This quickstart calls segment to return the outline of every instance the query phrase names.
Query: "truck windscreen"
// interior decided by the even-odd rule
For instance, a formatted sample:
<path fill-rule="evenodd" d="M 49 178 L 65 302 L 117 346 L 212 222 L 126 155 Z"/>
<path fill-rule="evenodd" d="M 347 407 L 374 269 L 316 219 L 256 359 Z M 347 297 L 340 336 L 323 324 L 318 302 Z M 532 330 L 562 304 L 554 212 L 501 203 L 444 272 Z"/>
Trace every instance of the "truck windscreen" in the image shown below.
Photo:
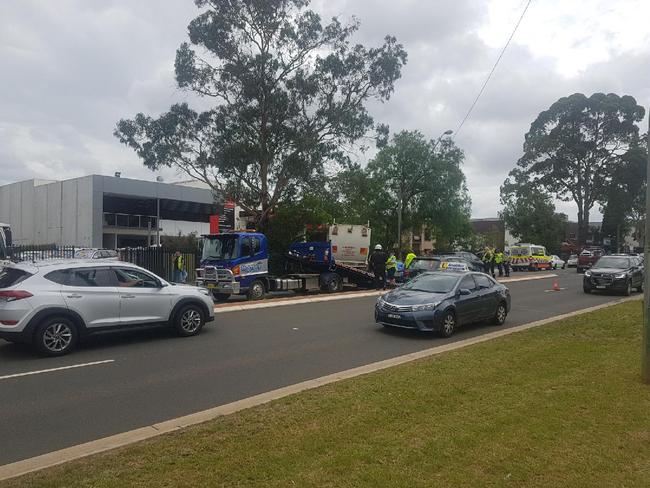
<path fill-rule="evenodd" d="M 238 239 L 234 236 L 222 236 L 224 237 L 212 238 L 206 238 L 203 242 L 203 246 L 202 259 L 227 260 L 231 260 L 237 258 L 239 253 Z"/>

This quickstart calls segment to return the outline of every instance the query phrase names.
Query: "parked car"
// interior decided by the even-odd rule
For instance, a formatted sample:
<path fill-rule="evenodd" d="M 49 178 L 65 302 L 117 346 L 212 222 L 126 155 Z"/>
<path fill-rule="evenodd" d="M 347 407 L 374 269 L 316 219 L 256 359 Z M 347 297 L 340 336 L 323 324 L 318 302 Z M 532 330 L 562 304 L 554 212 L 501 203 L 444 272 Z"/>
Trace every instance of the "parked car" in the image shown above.
<path fill-rule="evenodd" d="M 174 285 L 140 267 L 125 262 L 86 260 L 50 260 L 41 262 L 12 264 L 0 270 L 0 338 L 13 342 L 28 342 L 44 355 L 55 356 L 71 353 L 81 337 L 100 331 L 133 329 L 142 326 L 167 326 L 173 328 L 179 336 L 190 336 L 198 334 L 205 323 L 214 320 L 213 302 L 207 289 L 183 285 Z"/>
<path fill-rule="evenodd" d="M 574 254 L 571 254 L 568 259 L 566 263 L 566 266 L 569 268 L 573 267 L 577 267 L 578 263 L 578 255 Z"/>
<path fill-rule="evenodd" d="M 601 257 L 592 268 L 586 271 L 583 280 L 583 289 L 585 293 L 590 293 L 595 290 L 612 291 L 618 291 L 629 296 L 634 288 L 639 292 L 643 291 L 644 277 L 644 268 L 643 263 L 640 258 L 622 255 L 610 255 Z"/>
<path fill-rule="evenodd" d="M 475 254 L 471 252 L 463 251 L 452 252 L 446 255 L 451 256 L 457 256 L 463 258 L 471 264 L 470 269 L 473 269 L 477 271 L 483 271 L 483 263 L 482 259 Z"/>
<path fill-rule="evenodd" d="M 439 256 L 442 262 L 454 262 L 466 264 L 471 271 L 481 272 L 485 269 L 482 262 L 477 257 L 476 260 L 471 260 L 465 257 L 460 255 L 459 252 L 451 255 L 443 255 Z"/>
<path fill-rule="evenodd" d="M 578 257 L 577 270 L 578 273 L 581 273 L 588 269 L 592 267 L 597 260 L 602 256 L 606 254 L 603 248 L 587 248 L 580 253 Z"/>
<path fill-rule="evenodd" d="M 75 251 L 74 258 L 77 259 L 102 259 L 119 260 L 118 252 L 114 250 L 102 249 L 80 249 Z"/>
<path fill-rule="evenodd" d="M 551 268 L 554 269 L 559 269 L 557 268 L 565 269 L 566 265 L 566 262 L 556 255 L 552 255 L 551 258 Z"/>
<path fill-rule="evenodd" d="M 449 337 L 462 325 L 489 319 L 495 324 L 500 325 L 504 323 L 511 306 L 511 297 L 507 287 L 485 274 L 472 272 L 439 271 L 423 273 L 402 286 L 378 298 L 375 308 L 375 321 L 385 327 L 395 327 L 437 332 L 444 337 Z"/>
<path fill-rule="evenodd" d="M 439 269 L 441 261 L 440 257 L 428 257 L 418 257 L 414 258 L 409 267 L 404 269 L 403 276 L 403 280 L 407 281 L 415 277 L 424 272 L 435 271 Z"/>

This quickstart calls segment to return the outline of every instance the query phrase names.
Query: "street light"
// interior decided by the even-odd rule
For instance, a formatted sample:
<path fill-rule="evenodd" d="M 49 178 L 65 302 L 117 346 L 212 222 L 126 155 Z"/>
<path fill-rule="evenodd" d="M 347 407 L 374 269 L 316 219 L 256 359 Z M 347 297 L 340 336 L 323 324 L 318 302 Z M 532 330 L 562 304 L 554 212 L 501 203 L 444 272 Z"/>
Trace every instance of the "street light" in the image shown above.
<path fill-rule="evenodd" d="M 449 129 L 444 132 L 437 138 L 435 143 L 433 147 L 433 150 L 434 152 L 440 142 L 444 136 L 448 136 L 453 134 L 453 130 Z"/>

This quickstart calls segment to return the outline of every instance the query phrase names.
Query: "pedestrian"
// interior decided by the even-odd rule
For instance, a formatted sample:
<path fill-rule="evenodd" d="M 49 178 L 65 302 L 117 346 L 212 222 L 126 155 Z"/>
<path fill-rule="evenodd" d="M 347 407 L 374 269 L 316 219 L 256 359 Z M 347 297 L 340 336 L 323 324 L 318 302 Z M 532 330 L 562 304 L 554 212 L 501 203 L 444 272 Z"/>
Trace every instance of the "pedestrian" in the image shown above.
<path fill-rule="evenodd" d="M 388 259 L 388 255 L 382 248 L 381 244 L 377 244 L 369 258 L 369 266 L 370 270 L 374 275 L 374 283 L 376 289 L 386 289 L 386 262 Z"/>
<path fill-rule="evenodd" d="M 498 276 L 501 277 L 503 276 L 503 272 L 504 254 L 498 248 L 495 253 L 495 258 L 494 260 L 498 270 Z"/>
<path fill-rule="evenodd" d="M 484 273 L 489 274 L 490 272 L 490 268 L 492 260 L 493 253 L 489 246 L 485 248 L 482 258 L 484 270 Z"/>
<path fill-rule="evenodd" d="M 493 278 L 496 278 L 495 274 L 496 256 L 496 249 L 492 247 L 491 252 L 490 269 L 490 273 Z"/>
<path fill-rule="evenodd" d="M 172 281 L 176 283 L 185 283 L 187 274 L 184 268 L 184 260 L 182 255 L 180 251 L 176 251 L 174 255 L 173 262 L 173 277 Z"/>
<path fill-rule="evenodd" d="M 407 269 L 409 268 L 413 260 L 417 257 L 413 250 L 410 250 L 409 253 L 407 253 L 404 263 L 404 268 Z"/>
<path fill-rule="evenodd" d="M 395 251 L 391 251 L 391 252 L 386 262 L 387 281 L 391 286 L 395 286 L 395 276 L 397 269 L 397 260 L 396 256 Z"/>
<path fill-rule="evenodd" d="M 508 251 L 504 255 L 504 259 L 503 263 L 505 275 L 505 277 L 509 277 L 510 275 L 511 261 L 511 257 Z"/>

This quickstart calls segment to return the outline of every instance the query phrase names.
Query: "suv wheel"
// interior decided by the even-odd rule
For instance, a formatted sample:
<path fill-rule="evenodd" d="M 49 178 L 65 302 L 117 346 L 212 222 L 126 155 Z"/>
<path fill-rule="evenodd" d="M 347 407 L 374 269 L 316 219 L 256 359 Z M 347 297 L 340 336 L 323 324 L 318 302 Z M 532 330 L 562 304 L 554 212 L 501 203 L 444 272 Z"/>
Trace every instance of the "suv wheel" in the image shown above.
<path fill-rule="evenodd" d="M 34 337 L 34 345 L 39 352 L 45 355 L 52 356 L 59 356 L 67 354 L 73 350 L 78 340 L 78 332 L 76 326 L 70 319 L 63 317 L 51 317 L 42 322 L 36 330 Z"/>
<path fill-rule="evenodd" d="M 624 295 L 626 296 L 630 296 L 632 293 L 632 287 L 631 280 L 628 280 L 626 284 L 626 288 L 624 290 Z"/>
<path fill-rule="evenodd" d="M 199 334 L 205 322 L 203 311 L 200 306 L 194 304 L 190 304 L 181 308 L 181 309 L 176 315 L 174 323 L 174 327 L 178 335 L 184 337 L 193 336 Z"/>

